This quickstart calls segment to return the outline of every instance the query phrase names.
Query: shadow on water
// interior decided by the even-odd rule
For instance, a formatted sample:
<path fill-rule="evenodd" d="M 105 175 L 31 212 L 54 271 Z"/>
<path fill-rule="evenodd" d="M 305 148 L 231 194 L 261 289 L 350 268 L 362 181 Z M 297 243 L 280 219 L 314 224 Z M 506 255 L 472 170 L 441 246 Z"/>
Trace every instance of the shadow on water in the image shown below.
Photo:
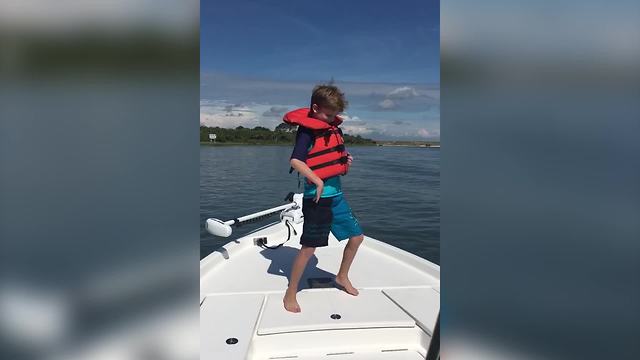
<path fill-rule="evenodd" d="M 271 260 L 267 273 L 285 277 L 290 281 L 291 269 L 293 262 L 299 251 L 297 248 L 283 246 L 276 250 L 265 249 L 260 252 L 265 258 Z M 324 270 L 317 267 L 318 259 L 314 254 L 309 259 L 306 267 L 299 282 L 298 291 L 314 287 L 327 287 L 326 285 L 322 286 L 311 286 L 317 281 L 320 283 L 327 284 L 332 283 L 336 275 L 330 272 Z"/>

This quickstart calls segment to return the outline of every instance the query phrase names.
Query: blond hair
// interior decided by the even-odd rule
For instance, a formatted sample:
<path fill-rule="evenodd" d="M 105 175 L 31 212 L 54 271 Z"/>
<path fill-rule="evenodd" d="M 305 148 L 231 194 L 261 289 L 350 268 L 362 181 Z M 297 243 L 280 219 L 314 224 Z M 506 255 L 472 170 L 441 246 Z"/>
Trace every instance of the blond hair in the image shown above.
<path fill-rule="evenodd" d="M 343 112 L 348 105 L 348 103 L 344 96 L 344 93 L 341 92 L 339 88 L 333 85 L 328 85 L 322 84 L 314 87 L 312 94 L 311 101 L 311 105 L 316 104 L 321 107 L 325 107 L 330 108 L 339 112 Z"/>

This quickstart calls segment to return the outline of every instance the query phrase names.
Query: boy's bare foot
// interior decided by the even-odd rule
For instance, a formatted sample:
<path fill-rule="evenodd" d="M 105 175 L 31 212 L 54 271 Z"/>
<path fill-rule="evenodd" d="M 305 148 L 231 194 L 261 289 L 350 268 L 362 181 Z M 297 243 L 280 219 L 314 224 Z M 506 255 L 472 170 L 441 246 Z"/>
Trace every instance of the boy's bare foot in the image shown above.
<path fill-rule="evenodd" d="M 294 293 L 290 293 L 287 289 L 287 292 L 286 292 L 283 300 L 285 309 L 290 312 L 297 313 L 301 312 L 301 310 L 296 298 L 296 294 Z"/>
<path fill-rule="evenodd" d="M 336 284 L 343 288 L 346 292 L 356 297 L 359 293 L 359 291 L 354 287 L 353 286 L 348 278 L 336 277 L 335 280 Z"/>

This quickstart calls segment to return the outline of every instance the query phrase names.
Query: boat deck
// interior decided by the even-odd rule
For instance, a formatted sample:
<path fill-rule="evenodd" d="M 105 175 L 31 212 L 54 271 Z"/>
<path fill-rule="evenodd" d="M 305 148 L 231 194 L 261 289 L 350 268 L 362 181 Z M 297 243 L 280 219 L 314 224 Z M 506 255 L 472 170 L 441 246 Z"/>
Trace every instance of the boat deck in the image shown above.
<path fill-rule="evenodd" d="M 338 269 L 346 241 L 338 242 L 331 234 L 328 247 L 318 248 L 309 262 L 301 280 L 297 297 L 302 313 L 290 313 L 283 308 L 282 298 L 287 287 L 291 264 L 298 251 L 302 224 L 293 224 L 297 234 L 290 230 L 284 222 L 278 222 L 229 243 L 201 261 L 201 359 L 339 359 L 424 359 L 439 309 L 439 267 L 414 255 L 366 236 L 351 267 L 349 278 L 361 294 L 355 297 L 335 288 L 333 281 Z M 266 239 L 268 247 L 284 242 L 278 249 L 265 249 L 255 245 L 257 239 Z"/>

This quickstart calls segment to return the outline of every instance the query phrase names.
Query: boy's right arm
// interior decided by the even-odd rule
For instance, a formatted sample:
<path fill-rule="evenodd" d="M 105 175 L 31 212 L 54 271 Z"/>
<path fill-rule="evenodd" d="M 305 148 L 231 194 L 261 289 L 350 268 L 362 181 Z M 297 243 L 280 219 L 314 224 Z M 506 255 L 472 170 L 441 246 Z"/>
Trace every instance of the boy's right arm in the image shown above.
<path fill-rule="evenodd" d="M 323 191 L 323 187 L 324 183 L 322 179 L 321 179 L 310 169 L 306 163 L 295 158 L 292 158 L 290 161 L 291 166 L 302 175 L 310 181 L 316 185 L 316 196 L 314 199 L 315 202 L 318 202 Z"/>

